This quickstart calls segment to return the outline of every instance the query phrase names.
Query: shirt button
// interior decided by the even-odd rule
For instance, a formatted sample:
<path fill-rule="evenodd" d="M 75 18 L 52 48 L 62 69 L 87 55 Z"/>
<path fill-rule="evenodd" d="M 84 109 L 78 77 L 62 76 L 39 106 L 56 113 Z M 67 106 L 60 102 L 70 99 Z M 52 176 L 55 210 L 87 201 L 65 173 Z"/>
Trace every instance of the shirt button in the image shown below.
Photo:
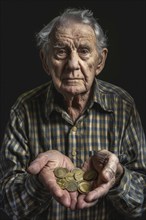
<path fill-rule="evenodd" d="M 72 156 L 76 156 L 77 153 L 76 150 L 73 150 L 72 152 Z"/>
<path fill-rule="evenodd" d="M 75 126 L 72 127 L 72 132 L 76 132 L 77 131 L 77 127 Z"/>

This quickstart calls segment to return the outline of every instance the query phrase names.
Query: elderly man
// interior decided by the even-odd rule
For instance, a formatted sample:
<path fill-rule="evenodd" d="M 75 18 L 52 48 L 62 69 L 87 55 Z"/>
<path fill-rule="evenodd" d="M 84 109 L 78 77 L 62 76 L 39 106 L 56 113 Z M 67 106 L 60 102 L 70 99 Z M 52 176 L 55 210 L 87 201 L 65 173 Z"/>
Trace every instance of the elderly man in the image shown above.
<path fill-rule="evenodd" d="M 132 217 L 136 217 L 141 215 L 144 209 L 144 194 L 146 166 L 146 153 L 145 138 L 140 119 L 133 100 L 127 92 L 118 87 L 103 81 L 97 79 L 97 77 L 104 67 L 107 55 L 107 51 L 106 38 L 101 28 L 89 10 L 83 10 L 67 9 L 62 15 L 54 19 L 38 33 L 37 38 L 40 49 L 40 54 L 44 69 L 51 78 L 49 82 L 20 96 L 12 108 L 3 143 L 0 160 L 1 172 L 1 180 L 0 189 L 2 196 L 3 209 L 14 219 L 73 220 L 117 219 L 120 213 L 125 216 Z M 69 173 L 68 179 L 72 180 L 71 186 L 62 180 L 65 172 Z M 73 177 L 76 171 L 83 175 L 79 177 Z"/>

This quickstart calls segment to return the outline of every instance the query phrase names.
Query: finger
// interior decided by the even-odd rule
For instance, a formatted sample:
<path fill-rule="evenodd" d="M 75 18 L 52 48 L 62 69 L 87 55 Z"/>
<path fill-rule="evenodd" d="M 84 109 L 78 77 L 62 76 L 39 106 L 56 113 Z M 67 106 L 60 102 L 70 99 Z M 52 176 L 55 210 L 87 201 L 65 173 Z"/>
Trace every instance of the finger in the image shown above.
<path fill-rule="evenodd" d="M 95 169 L 100 173 L 103 168 L 107 162 L 109 157 L 110 152 L 106 150 L 102 150 L 95 152 L 93 156 L 91 158 L 92 164 Z"/>
<path fill-rule="evenodd" d="M 113 177 L 115 177 L 118 166 L 119 161 L 117 157 L 115 156 L 117 155 L 111 154 L 110 153 L 108 161 L 102 171 L 102 175 L 104 180 L 106 181 L 110 181 Z"/>
<path fill-rule="evenodd" d="M 52 170 L 58 166 L 60 166 L 68 168 L 69 170 L 73 168 L 74 166 L 70 159 L 58 151 L 53 150 L 49 150 L 49 151 L 39 154 L 35 160 L 31 163 L 27 170 L 29 173 L 34 174 L 34 175 L 39 173 L 43 167 L 47 165 Z"/>
<path fill-rule="evenodd" d="M 84 162 L 82 166 L 82 170 L 85 171 L 92 169 L 91 168 L 91 158 L 90 158 Z"/>
<path fill-rule="evenodd" d="M 103 183 L 101 184 L 96 188 L 90 192 L 89 192 L 85 198 L 86 203 L 87 202 L 91 202 L 97 200 L 102 197 L 106 195 L 111 187 L 112 187 L 115 182 L 115 178 L 112 179 L 112 180 L 106 183 Z"/>
<path fill-rule="evenodd" d="M 69 157 L 68 159 L 68 157 L 64 155 L 64 158 L 62 166 L 63 167 L 68 168 L 66 169 L 71 170 L 75 168 L 75 166 L 70 159 Z"/>
<path fill-rule="evenodd" d="M 49 160 L 49 166 L 52 170 L 55 166 L 58 166 L 61 160 L 62 163 L 63 159 L 63 154 L 58 151 L 54 150 L 49 150 L 43 153 L 40 153 L 34 161 L 32 161 L 32 162 L 28 168 L 28 172 L 32 174 L 38 174 L 41 170 L 48 162 Z"/>
<path fill-rule="evenodd" d="M 98 201 L 99 200 L 95 200 L 91 202 L 86 201 L 86 195 L 80 195 L 78 198 L 77 209 L 80 209 L 89 208 L 95 205 Z"/>
<path fill-rule="evenodd" d="M 109 181 L 115 176 L 116 172 L 114 170 L 116 169 L 114 169 L 109 166 L 105 167 L 105 168 L 102 173 L 102 179 L 104 182 L 108 182 Z"/>
<path fill-rule="evenodd" d="M 117 169 L 119 161 L 117 156 L 109 151 L 105 150 L 100 150 L 102 151 L 95 152 L 95 154 L 92 158 L 92 161 L 93 165 L 98 172 L 101 173 L 101 177 L 103 181 L 103 182 L 107 182 L 109 181 L 115 176 Z"/>
<path fill-rule="evenodd" d="M 86 204 L 85 199 L 86 195 L 82 194 L 84 195 L 80 195 L 78 198 L 77 207 L 77 209 L 83 209 L 85 206 L 85 202 Z"/>
<path fill-rule="evenodd" d="M 54 185 L 51 190 L 53 196 L 56 200 L 57 201 L 62 205 L 68 208 L 71 207 L 71 199 L 69 194 L 67 190 L 63 190 L 60 188 L 57 187 L 59 186 Z"/>
<path fill-rule="evenodd" d="M 70 208 L 71 210 L 75 210 L 76 209 L 78 194 L 78 192 L 71 192 L 69 193 L 70 195 L 71 201 Z"/>
<path fill-rule="evenodd" d="M 43 153 L 41 154 L 33 161 L 32 161 L 30 165 L 27 169 L 27 171 L 31 174 L 35 175 L 39 173 L 41 170 L 47 163 L 49 159 L 48 155 Z"/>

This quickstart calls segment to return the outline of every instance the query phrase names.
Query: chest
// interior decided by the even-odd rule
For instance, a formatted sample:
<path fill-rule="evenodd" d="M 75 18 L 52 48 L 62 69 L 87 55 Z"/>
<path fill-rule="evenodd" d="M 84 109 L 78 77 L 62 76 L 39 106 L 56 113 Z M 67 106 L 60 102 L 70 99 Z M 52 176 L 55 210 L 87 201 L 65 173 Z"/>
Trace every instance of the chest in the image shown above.
<path fill-rule="evenodd" d="M 41 152 L 48 151 L 46 150 L 54 149 L 59 151 L 66 155 L 78 166 L 79 166 L 92 155 L 94 151 L 97 151 L 103 149 L 113 150 L 115 143 L 115 125 L 114 118 L 112 113 L 100 113 L 102 112 L 97 113 L 96 111 L 92 111 L 92 114 L 87 113 L 80 117 L 74 124 L 67 120 L 66 116 L 61 115 L 56 113 L 52 114 L 48 122 L 43 124 L 43 121 L 36 126 L 32 127 L 33 131 L 31 135 L 30 141 L 31 140 L 30 146 L 31 146 L 32 153 L 34 157 Z"/>

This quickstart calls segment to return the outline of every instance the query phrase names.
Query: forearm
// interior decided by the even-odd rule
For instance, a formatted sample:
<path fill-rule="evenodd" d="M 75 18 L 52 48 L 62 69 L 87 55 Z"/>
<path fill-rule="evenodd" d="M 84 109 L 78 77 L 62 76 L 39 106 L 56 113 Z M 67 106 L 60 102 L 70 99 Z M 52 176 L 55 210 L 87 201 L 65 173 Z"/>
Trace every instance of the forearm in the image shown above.
<path fill-rule="evenodd" d="M 8 212 L 11 217 L 13 216 L 17 216 L 17 219 L 28 218 L 36 216 L 42 212 L 48 207 L 51 200 L 51 196 L 49 192 L 45 190 L 41 183 L 37 180 L 36 176 L 32 176 L 26 173 L 22 173 L 24 174 L 17 174 L 14 176 L 6 180 L 1 184 L 2 186 L 2 192 L 3 198 L 2 203 L 5 211 L 7 214 Z"/>
<path fill-rule="evenodd" d="M 124 168 L 124 174 L 120 182 L 116 187 L 111 189 L 108 194 L 108 198 L 110 199 L 116 209 L 118 206 L 118 211 L 122 212 L 122 213 L 131 217 L 137 217 L 141 215 L 143 211 L 144 191 L 144 187 L 145 183 L 144 182 L 144 178 L 140 174 L 133 171 L 127 170 L 129 169 Z"/>

